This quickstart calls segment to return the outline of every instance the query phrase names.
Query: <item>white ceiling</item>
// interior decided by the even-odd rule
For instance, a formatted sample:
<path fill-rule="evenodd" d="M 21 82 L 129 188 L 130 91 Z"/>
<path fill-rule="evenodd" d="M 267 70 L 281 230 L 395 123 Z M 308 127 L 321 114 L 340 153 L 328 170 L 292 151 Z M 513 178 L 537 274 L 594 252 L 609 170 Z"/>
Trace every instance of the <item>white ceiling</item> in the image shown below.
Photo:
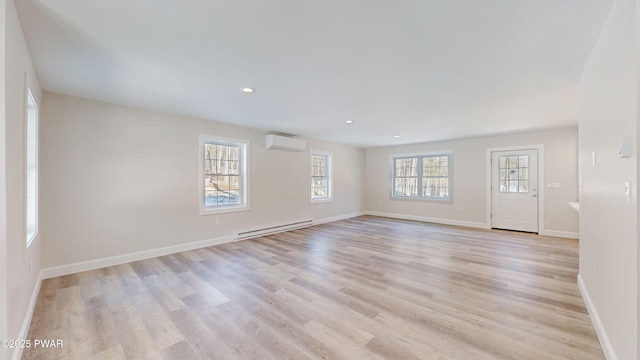
<path fill-rule="evenodd" d="M 577 125 L 577 82 L 614 0 L 320 0 L 185 0 L 15 0 L 42 87 L 48 91 L 272 131 L 361 146 L 373 146 L 428 141 L 545 128 Z M 257 90 L 248 96 L 239 90 L 248 86 Z"/>

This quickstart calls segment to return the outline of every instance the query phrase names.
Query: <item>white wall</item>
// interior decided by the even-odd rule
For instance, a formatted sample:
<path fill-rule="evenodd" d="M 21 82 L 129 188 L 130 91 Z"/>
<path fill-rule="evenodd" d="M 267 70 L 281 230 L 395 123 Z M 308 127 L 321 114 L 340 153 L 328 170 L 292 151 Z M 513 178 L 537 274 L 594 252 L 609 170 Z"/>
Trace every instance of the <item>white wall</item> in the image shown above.
<path fill-rule="evenodd" d="M 236 232 L 308 219 L 324 219 L 357 213 L 363 210 L 365 151 L 357 148 L 309 140 L 308 148 L 333 152 L 334 176 L 334 202 L 309 205 L 308 152 L 290 152 L 264 149 L 265 132 L 205 121 L 91 101 L 45 92 L 41 130 L 41 195 L 43 251 L 43 263 L 45 268 L 229 236 Z M 198 138 L 201 133 L 251 141 L 250 170 L 250 211 L 214 215 L 200 216 L 198 204 L 199 167 Z M 216 226 L 215 217 L 221 220 Z"/>
<path fill-rule="evenodd" d="M 400 215 L 412 218 L 430 218 L 453 224 L 476 226 L 488 226 L 486 219 L 487 159 L 486 150 L 492 148 L 544 144 L 544 183 L 553 182 L 561 183 L 561 189 L 546 189 L 540 184 L 540 190 L 544 192 L 544 227 L 540 231 L 557 235 L 572 236 L 578 233 L 578 214 L 567 205 L 568 201 L 577 201 L 577 129 L 573 128 L 562 129 L 438 142 L 367 149 L 367 210 L 382 213 Z M 391 178 L 390 157 L 395 154 L 416 153 L 442 150 L 453 150 L 453 203 L 441 203 L 424 201 L 390 200 Z"/>
<path fill-rule="evenodd" d="M 637 345 L 638 327 L 638 268 L 637 155 L 638 107 L 636 0 L 617 0 L 614 5 L 612 12 L 593 51 L 580 80 L 579 133 L 580 175 L 585 185 L 580 195 L 580 284 L 605 350 L 609 357 L 627 360 L 638 359 Z M 624 159 L 616 155 L 618 139 L 624 136 L 633 136 L 633 157 Z M 624 181 L 630 181 L 633 186 L 631 203 L 626 202 L 624 192 Z M 592 152 L 596 152 L 596 165 L 592 166 Z"/>
<path fill-rule="evenodd" d="M 25 221 L 25 93 L 24 74 L 27 73 L 28 85 L 32 90 L 37 102 L 40 104 L 40 88 L 31 61 L 15 6 L 13 0 L 8 0 L 6 4 L 6 21 L 4 54 L 5 64 L 4 93 L 5 109 L 5 133 L 3 137 L 5 142 L 6 159 L 4 179 L 7 184 L 0 189 L 6 189 L 6 245 L 7 293 L 3 292 L 7 297 L 7 339 L 17 339 L 22 335 L 23 323 L 30 315 L 29 305 L 34 291 L 39 285 L 37 281 L 40 265 L 40 239 L 36 237 L 28 252 L 25 252 L 26 229 Z"/>

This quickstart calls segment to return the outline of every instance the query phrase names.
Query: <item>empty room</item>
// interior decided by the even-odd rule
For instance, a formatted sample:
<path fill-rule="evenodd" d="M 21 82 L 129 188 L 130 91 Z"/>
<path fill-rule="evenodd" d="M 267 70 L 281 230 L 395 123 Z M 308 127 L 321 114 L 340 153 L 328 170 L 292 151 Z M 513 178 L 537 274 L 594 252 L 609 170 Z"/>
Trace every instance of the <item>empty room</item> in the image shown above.
<path fill-rule="evenodd" d="M 640 47 L 640 10 L 635 0 L 325 1 L 258 0 L 160 1 L 0 0 L 0 360 L 43 359 L 574 359 L 638 360 L 640 353 L 639 313 L 638 118 Z"/>

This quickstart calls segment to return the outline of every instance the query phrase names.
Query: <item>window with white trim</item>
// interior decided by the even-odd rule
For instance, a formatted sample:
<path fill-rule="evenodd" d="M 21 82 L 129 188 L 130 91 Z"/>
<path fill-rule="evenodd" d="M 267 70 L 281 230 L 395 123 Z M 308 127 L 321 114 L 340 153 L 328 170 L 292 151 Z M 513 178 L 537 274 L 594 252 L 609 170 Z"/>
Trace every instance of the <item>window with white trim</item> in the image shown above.
<path fill-rule="evenodd" d="M 406 155 L 394 156 L 392 159 L 393 174 L 392 193 L 392 198 L 401 199 L 415 199 L 438 200 L 449 201 L 451 198 L 451 180 L 452 154 L 449 152 L 420 155 Z"/>
<path fill-rule="evenodd" d="M 38 230 L 38 107 L 31 91 L 27 88 L 26 101 L 26 165 L 26 223 L 26 244 L 28 248 L 36 237 Z"/>
<path fill-rule="evenodd" d="M 248 163 L 249 141 L 230 139 L 207 135 L 200 135 L 200 215 L 248 210 Z"/>
<path fill-rule="evenodd" d="M 310 202 L 323 202 L 332 201 L 332 154 L 327 152 L 312 150 L 310 152 Z"/>

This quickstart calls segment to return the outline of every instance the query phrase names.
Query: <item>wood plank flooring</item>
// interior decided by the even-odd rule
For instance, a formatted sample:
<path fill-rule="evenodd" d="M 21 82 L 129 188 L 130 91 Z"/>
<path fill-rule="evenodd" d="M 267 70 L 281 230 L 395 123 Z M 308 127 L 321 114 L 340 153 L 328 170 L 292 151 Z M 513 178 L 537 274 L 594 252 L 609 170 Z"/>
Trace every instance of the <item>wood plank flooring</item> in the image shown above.
<path fill-rule="evenodd" d="M 605 359 L 575 282 L 578 269 L 578 241 L 511 232 L 479 230 L 366 216 L 353 219 L 46 280 L 42 285 L 28 339 L 62 339 L 64 348 L 26 348 L 22 359 L 519 359 Z"/>

